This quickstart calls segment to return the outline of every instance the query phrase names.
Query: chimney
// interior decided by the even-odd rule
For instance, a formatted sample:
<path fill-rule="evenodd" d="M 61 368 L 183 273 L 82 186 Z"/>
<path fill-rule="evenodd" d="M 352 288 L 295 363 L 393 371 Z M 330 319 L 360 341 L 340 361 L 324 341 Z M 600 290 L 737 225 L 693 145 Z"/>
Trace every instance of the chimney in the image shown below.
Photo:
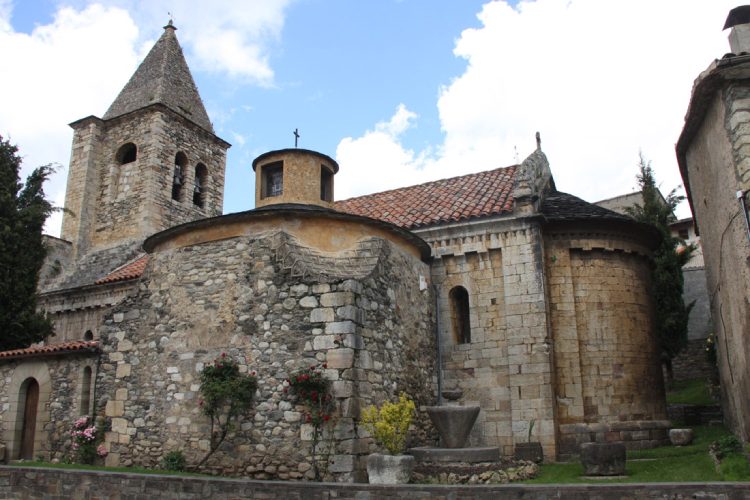
<path fill-rule="evenodd" d="M 732 53 L 737 54 L 746 53 L 750 54 L 750 5 L 735 7 L 730 11 L 723 29 L 731 28 L 729 36 L 730 49 Z"/>

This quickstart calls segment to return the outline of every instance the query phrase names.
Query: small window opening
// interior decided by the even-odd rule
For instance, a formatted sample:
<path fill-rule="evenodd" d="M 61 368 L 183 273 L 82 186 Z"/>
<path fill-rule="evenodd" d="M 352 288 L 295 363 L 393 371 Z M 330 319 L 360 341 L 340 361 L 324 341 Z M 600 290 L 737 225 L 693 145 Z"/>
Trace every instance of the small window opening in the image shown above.
<path fill-rule="evenodd" d="M 90 366 L 85 366 L 83 370 L 81 381 L 80 407 L 79 411 L 81 416 L 90 415 L 90 396 L 91 388 L 92 370 Z"/>
<path fill-rule="evenodd" d="M 451 317 L 454 336 L 458 344 L 466 344 L 471 342 L 471 330 L 469 308 L 469 296 L 467 291 L 463 286 L 459 286 L 452 288 L 449 294 L 451 308 Z"/>
<path fill-rule="evenodd" d="M 84 341 L 92 341 L 93 339 L 93 333 L 91 330 L 87 330 L 84 334 Z"/>
<path fill-rule="evenodd" d="M 683 240 L 688 240 L 689 238 L 689 231 L 686 229 L 679 229 L 678 232 L 679 238 Z"/>
<path fill-rule="evenodd" d="M 119 165 L 121 165 L 134 162 L 137 157 L 137 148 L 135 144 L 131 142 L 123 145 L 119 148 L 116 154 L 116 160 Z"/>
<path fill-rule="evenodd" d="M 187 158 L 185 154 L 181 152 L 178 152 L 175 157 L 175 163 L 172 190 L 172 199 L 178 201 L 182 201 L 182 196 L 185 177 L 184 179 L 187 163 Z"/>
<path fill-rule="evenodd" d="M 263 166 L 262 172 L 263 176 L 262 183 L 262 198 L 278 196 L 283 195 L 283 162 L 277 162 Z"/>
<path fill-rule="evenodd" d="M 330 202 L 333 201 L 333 174 L 328 168 L 321 164 L 321 166 L 320 196 L 321 200 Z"/>
<path fill-rule="evenodd" d="M 195 169 L 195 183 L 193 191 L 193 204 L 201 208 L 203 208 L 205 204 L 205 199 L 207 183 L 207 167 L 200 162 Z"/>

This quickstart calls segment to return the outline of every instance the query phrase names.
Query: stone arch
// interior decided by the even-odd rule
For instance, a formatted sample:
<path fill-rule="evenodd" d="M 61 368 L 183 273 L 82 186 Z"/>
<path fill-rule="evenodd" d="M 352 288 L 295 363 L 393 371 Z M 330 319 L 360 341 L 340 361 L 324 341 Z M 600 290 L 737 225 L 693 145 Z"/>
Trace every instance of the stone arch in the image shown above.
<path fill-rule="evenodd" d="M 205 207 L 208 182 L 208 168 L 202 163 L 198 163 L 195 168 L 194 186 L 193 193 L 193 204 L 201 208 Z"/>
<path fill-rule="evenodd" d="M 38 402 L 36 406 L 36 418 L 33 442 L 33 448 L 36 456 L 47 442 L 45 430 L 50 420 L 48 405 L 51 393 L 51 378 L 47 364 L 42 361 L 29 361 L 17 366 L 13 372 L 7 393 L 9 408 L 5 415 L 3 436 L 7 449 L 7 457 L 12 460 L 18 459 L 21 449 L 21 440 L 23 428 L 24 408 L 26 401 L 26 394 L 30 379 L 38 383 Z"/>
<path fill-rule="evenodd" d="M 470 317 L 469 294 L 467 290 L 462 286 L 455 286 L 449 291 L 450 310 L 452 329 L 455 341 L 459 344 L 466 344 L 471 343 L 471 324 Z"/>
<path fill-rule="evenodd" d="M 91 329 L 85 331 L 83 338 L 84 341 L 91 341 L 95 338 Z"/>
<path fill-rule="evenodd" d="M 179 202 L 182 201 L 184 192 L 184 186 L 186 177 L 188 161 L 186 154 L 182 152 L 177 152 L 175 156 L 174 167 L 174 171 L 172 181 L 172 199 Z"/>

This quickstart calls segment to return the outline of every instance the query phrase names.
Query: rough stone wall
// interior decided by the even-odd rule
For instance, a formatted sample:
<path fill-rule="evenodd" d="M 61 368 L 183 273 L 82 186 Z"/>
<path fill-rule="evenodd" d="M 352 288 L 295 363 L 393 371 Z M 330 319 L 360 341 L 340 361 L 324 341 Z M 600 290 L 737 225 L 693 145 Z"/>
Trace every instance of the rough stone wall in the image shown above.
<path fill-rule="evenodd" d="M 225 159 L 227 145 L 214 136 L 183 118 L 162 108 L 150 108 L 105 121 L 94 118 L 76 125 L 66 198 L 66 207 L 72 211 L 64 214 L 62 238 L 73 242 L 75 255 L 79 257 L 93 250 L 109 247 L 128 241 L 138 241 L 155 232 L 188 221 L 222 214 Z M 184 152 L 188 159 L 182 201 L 171 200 L 176 152 Z M 200 162 L 208 168 L 208 178 L 205 208 L 196 207 L 192 200 L 196 165 Z M 130 141 L 138 147 L 136 161 L 120 165 L 115 157 L 118 149 Z"/>
<path fill-rule="evenodd" d="M 15 360 L 0 362 L 0 416 L 1 434 L 10 454 L 10 459 L 17 459 L 21 432 L 23 405 L 19 404 L 19 395 L 22 383 L 31 376 L 39 383 L 40 389 L 34 456 L 48 461 L 54 459 L 62 460 L 71 456 L 71 443 L 70 432 L 73 427 L 73 423 L 79 416 L 88 415 L 91 408 L 85 408 L 81 406 L 83 399 L 82 375 L 84 368 L 88 366 L 92 371 L 91 385 L 96 373 L 96 355 L 69 354 L 64 356 Z M 93 394 L 93 385 L 86 388 L 90 396 Z M 94 400 L 89 396 L 89 402 Z"/>
<path fill-rule="evenodd" d="M 470 440 L 473 445 L 498 446 L 505 455 L 513 454 L 513 444 L 526 441 L 531 420 L 535 421 L 534 438 L 542 442 L 546 456 L 555 457 L 554 400 L 552 390 L 552 363 L 548 336 L 541 253 L 541 243 L 538 227 L 511 220 L 478 225 L 419 231 L 415 231 L 432 245 L 435 258 L 432 267 L 433 280 L 438 289 L 443 367 L 444 390 L 459 389 L 462 393 L 459 405 L 478 405 L 482 408 Z M 461 285 L 469 292 L 471 343 L 459 345 L 452 329 L 449 293 L 452 288 Z"/>
<path fill-rule="evenodd" d="M 61 278 L 72 267 L 72 244 L 68 241 L 47 235 L 43 235 L 43 241 L 46 251 L 46 256 L 38 278 L 37 290 L 40 291 L 53 288 L 55 282 Z"/>
<path fill-rule="evenodd" d="M 204 365 L 224 352 L 238 360 L 243 370 L 257 370 L 259 385 L 254 407 L 205 466 L 211 470 L 259 478 L 299 479 L 312 477 L 311 426 L 304 422 L 303 409 L 284 390 L 284 380 L 296 369 L 327 362 L 326 376 L 331 379 L 338 411 L 332 430 L 326 436 L 323 449 L 330 454 L 329 475 L 338 480 L 363 479 L 363 457 L 370 452 L 370 439 L 356 424 L 361 405 L 392 398 L 403 389 L 421 403 L 431 400 L 434 357 L 431 292 L 419 290 L 419 275 L 428 273 L 426 265 L 386 243 L 374 268 L 362 279 L 331 278 L 326 282 L 294 275 L 279 257 L 283 252 L 275 235 L 260 234 L 173 249 L 153 254 L 138 294 L 116 308 L 100 331 L 104 353 L 98 384 L 101 389 L 98 407 L 108 418 L 112 429 L 106 435 L 109 464 L 154 466 L 166 451 L 182 449 L 191 463 L 197 463 L 208 450 L 209 422 L 199 409 L 199 374 Z"/>
<path fill-rule="evenodd" d="M 688 328 L 688 338 L 691 340 L 705 340 L 712 331 L 713 326 L 710 308 L 710 304 L 706 287 L 706 275 L 704 266 L 699 268 L 683 268 L 684 287 L 683 298 L 685 304 L 693 304 L 689 317 Z"/>
<path fill-rule="evenodd" d="M 689 340 L 688 343 L 672 361 L 673 376 L 675 380 L 687 380 L 691 379 L 702 378 L 707 380 L 712 379 L 716 376 L 716 367 L 711 365 L 708 360 L 706 352 L 706 339 Z"/>
<path fill-rule="evenodd" d="M 648 260 L 641 254 L 646 250 L 625 239 L 593 233 L 583 235 L 550 233 L 546 237 L 546 260 L 556 371 L 557 416 L 560 435 L 560 454 L 575 453 L 581 437 L 576 433 L 603 432 L 632 430 L 626 422 L 661 421 L 666 418 L 664 391 L 653 330 Z M 651 436 L 647 435 L 625 436 L 631 439 L 656 441 L 667 436 Z M 644 430 L 652 424 L 639 424 L 635 430 Z M 581 424 L 596 424 L 603 427 L 597 430 Z"/>
<path fill-rule="evenodd" d="M 750 366 L 750 251 L 750 243 L 736 191 L 750 189 L 750 87 L 744 81 L 730 84 L 715 96 L 699 129 L 686 152 L 686 163 L 690 182 L 691 198 L 703 246 L 708 293 L 717 339 L 717 350 L 721 380 L 723 412 L 728 425 L 745 440 L 750 439 Z"/>

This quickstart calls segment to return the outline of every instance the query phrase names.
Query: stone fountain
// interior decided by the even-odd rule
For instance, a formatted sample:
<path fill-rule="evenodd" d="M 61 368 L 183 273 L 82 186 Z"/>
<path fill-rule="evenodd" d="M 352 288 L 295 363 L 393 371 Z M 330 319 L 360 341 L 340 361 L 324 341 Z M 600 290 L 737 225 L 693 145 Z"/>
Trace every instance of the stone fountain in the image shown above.
<path fill-rule="evenodd" d="M 492 462 L 500 459 L 499 447 L 465 447 L 466 442 L 480 411 L 480 406 L 432 406 L 425 408 L 439 434 L 441 447 L 423 447 L 413 448 L 409 450 L 418 462 L 464 462 L 469 463 Z"/>

